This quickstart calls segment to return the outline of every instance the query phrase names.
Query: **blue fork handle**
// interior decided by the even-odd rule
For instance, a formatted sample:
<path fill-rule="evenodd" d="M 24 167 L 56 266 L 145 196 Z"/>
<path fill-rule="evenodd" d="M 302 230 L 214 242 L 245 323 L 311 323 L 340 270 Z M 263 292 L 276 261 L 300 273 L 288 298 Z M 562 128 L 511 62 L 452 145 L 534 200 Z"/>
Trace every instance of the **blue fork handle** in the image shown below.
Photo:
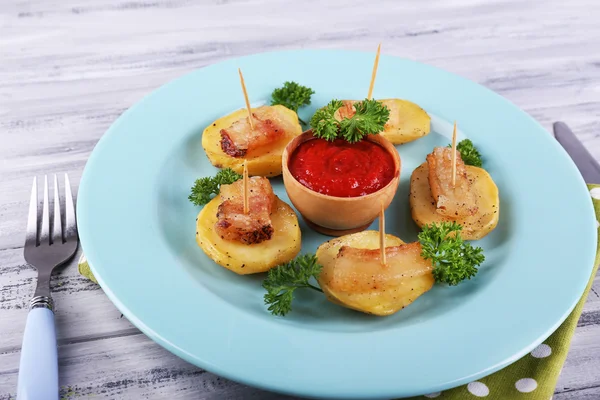
<path fill-rule="evenodd" d="M 53 311 L 47 308 L 34 308 L 28 314 L 22 346 L 18 379 L 17 400 L 59 400 L 57 349 L 54 316 Z"/>

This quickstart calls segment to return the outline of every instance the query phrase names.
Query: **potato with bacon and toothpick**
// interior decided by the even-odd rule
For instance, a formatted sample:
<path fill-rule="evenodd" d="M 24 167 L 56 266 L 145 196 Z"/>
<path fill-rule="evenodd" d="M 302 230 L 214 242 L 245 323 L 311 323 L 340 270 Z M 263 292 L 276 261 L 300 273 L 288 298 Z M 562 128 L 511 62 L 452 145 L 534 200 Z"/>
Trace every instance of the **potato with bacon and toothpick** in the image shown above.
<path fill-rule="evenodd" d="M 389 119 L 386 123 L 384 129 L 380 134 L 394 144 L 401 144 L 410 142 L 418 139 L 430 133 L 430 116 L 421 107 L 414 103 L 407 100 L 397 99 L 383 99 L 378 101 L 390 110 Z M 354 105 L 359 101 L 355 100 L 344 100 L 343 105 L 336 114 L 336 118 L 339 120 L 352 117 L 356 112 Z"/>
<path fill-rule="evenodd" d="M 376 100 L 389 110 L 389 118 L 380 134 L 394 144 L 401 144 L 416 140 L 430 133 L 430 116 L 418 105 L 410 101 L 401 99 L 394 98 Z M 343 106 L 338 109 L 335 116 L 339 121 L 345 118 L 351 118 L 356 112 L 355 104 L 359 101 L 355 100 L 342 100 Z M 377 49 L 376 55 L 373 67 L 367 99 L 372 99 L 373 92 L 379 61 L 381 49 L 381 43 Z"/>
<path fill-rule="evenodd" d="M 262 272 L 294 258 L 301 249 L 301 234 L 297 217 L 293 209 L 274 194 L 269 179 L 262 177 L 247 178 L 245 189 L 243 177 L 230 169 L 220 171 L 214 178 L 202 178 L 196 181 L 189 198 L 196 205 L 205 205 L 198 215 L 196 223 L 196 241 L 200 248 L 219 265 L 239 274 L 249 274 Z M 243 195 L 246 191 L 246 203 Z M 217 195 L 211 199 L 212 194 Z"/>
<path fill-rule="evenodd" d="M 409 305 L 430 289 L 436 282 L 453 286 L 474 276 L 484 259 L 483 250 L 463 241 L 460 235 L 463 226 L 447 222 L 423 227 L 417 242 L 406 244 L 395 236 L 382 234 L 385 230 L 375 231 L 365 231 L 336 238 L 322 244 L 315 254 L 306 254 L 270 270 L 262 285 L 266 291 L 264 301 L 272 315 L 284 316 L 291 311 L 295 289 L 307 288 L 324 293 L 328 300 L 338 305 L 369 314 L 384 316 L 393 314 Z M 321 286 L 316 286 L 313 281 Z"/>
<path fill-rule="evenodd" d="M 329 301 L 358 311 L 376 315 L 390 315 L 407 306 L 432 287 L 434 283 L 432 262 L 420 257 L 421 247 L 418 242 L 406 244 L 400 239 L 392 235 L 386 235 L 386 263 L 382 266 L 379 244 L 379 231 L 364 231 L 331 240 L 321 245 L 316 252 L 317 260 L 323 267 L 318 279 L 319 284 Z"/>
<path fill-rule="evenodd" d="M 296 113 L 281 105 L 265 106 L 252 109 L 252 117 L 254 126 L 250 127 L 249 118 L 244 108 L 215 121 L 205 129 L 202 138 L 202 145 L 211 163 L 218 168 L 230 168 L 241 174 L 245 160 L 248 161 L 249 174 L 253 176 L 266 176 L 270 177 L 280 175 L 282 171 L 281 162 L 283 150 L 292 139 L 303 132 Z"/>
<path fill-rule="evenodd" d="M 455 181 L 452 183 L 452 148 L 436 147 L 432 153 L 427 156 L 426 161 L 413 171 L 411 176 L 409 197 L 412 217 L 416 224 L 421 227 L 428 224 L 453 221 L 463 226 L 462 237 L 466 240 L 477 240 L 483 238 L 497 226 L 499 218 L 499 193 L 496 185 L 488 172 L 483 169 L 480 154 L 469 139 L 465 139 L 457 145 L 455 155 Z"/>
<path fill-rule="evenodd" d="M 210 162 L 217 168 L 230 168 L 240 174 L 246 161 L 250 176 L 261 176 L 272 177 L 282 174 L 281 162 L 283 150 L 292 139 L 302 133 L 302 128 L 297 113 L 298 108 L 310 104 L 310 100 L 313 90 L 293 82 L 286 82 L 284 86 L 273 91 L 271 105 L 251 108 L 248 101 L 245 86 L 240 72 L 243 91 L 246 99 L 247 108 L 238 110 L 213 122 L 204 130 L 202 138 L 202 145 Z"/>

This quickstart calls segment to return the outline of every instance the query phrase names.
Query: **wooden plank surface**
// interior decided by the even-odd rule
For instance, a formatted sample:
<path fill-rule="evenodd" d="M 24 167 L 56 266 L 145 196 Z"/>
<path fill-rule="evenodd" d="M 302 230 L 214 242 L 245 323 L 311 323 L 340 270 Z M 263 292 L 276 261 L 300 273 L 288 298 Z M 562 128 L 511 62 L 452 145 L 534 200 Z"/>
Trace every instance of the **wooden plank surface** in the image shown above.
<path fill-rule="evenodd" d="M 75 188 L 89 154 L 100 136 L 121 113 L 153 89 L 186 72 L 225 59 L 258 52 L 296 48 L 340 48 L 372 51 L 381 40 L 385 54 L 402 56 L 435 65 L 475 81 L 503 95 L 536 118 L 548 130 L 556 119 L 567 122 L 596 158 L 600 157 L 600 2 L 593 0 L 556 1 L 465 0 L 401 1 L 328 1 L 220 0 L 193 2 L 185 0 L 123 1 L 93 0 L 3 0 L 0 4 L 0 399 L 14 398 L 20 345 L 28 300 L 33 292 L 34 272 L 21 260 L 25 221 L 31 178 L 46 173 L 69 172 Z M 84 396 L 115 399 L 160 398 L 185 399 L 273 399 L 282 397 L 233 383 L 183 362 L 142 335 L 121 315 L 97 286 L 80 277 L 73 264 L 52 279 L 57 311 L 62 396 L 69 399 Z M 553 399 L 600 399 L 600 283 L 596 278 Z"/>

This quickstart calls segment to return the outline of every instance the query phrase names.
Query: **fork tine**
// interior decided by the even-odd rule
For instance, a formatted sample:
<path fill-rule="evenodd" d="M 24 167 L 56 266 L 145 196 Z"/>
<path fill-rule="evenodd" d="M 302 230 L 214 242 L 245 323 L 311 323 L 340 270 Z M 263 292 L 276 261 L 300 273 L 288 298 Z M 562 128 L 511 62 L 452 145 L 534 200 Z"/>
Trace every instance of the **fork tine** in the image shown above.
<path fill-rule="evenodd" d="M 60 199 L 58 185 L 58 181 L 56 173 L 54 176 L 54 212 L 52 232 L 53 232 L 52 237 L 52 243 L 62 244 L 62 237 L 61 214 Z"/>
<path fill-rule="evenodd" d="M 77 234 L 77 227 L 75 215 L 75 211 L 71 189 L 70 182 L 67 174 L 65 172 L 65 210 L 66 214 L 65 223 L 65 241 L 68 241 L 74 237 L 76 240 Z"/>
<path fill-rule="evenodd" d="M 49 244 L 50 237 L 49 214 L 49 203 L 48 186 L 48 182 L 47 175 L 45 175 L 44 180 L 43 206 L 42 215 L 42 225 L 40 234 L 40 238 L 39 240 L 40 244 Z"/>
<path fill-rule="evenodd" d="M 34 177 L 30 199 L 27 227 L 26 234 L 26 242 L 25 244 L 27 247 L 32 246 L 34 247 L 37 246 L 37 229 L 38 207 L 37 184 L 37 177 Z"/>

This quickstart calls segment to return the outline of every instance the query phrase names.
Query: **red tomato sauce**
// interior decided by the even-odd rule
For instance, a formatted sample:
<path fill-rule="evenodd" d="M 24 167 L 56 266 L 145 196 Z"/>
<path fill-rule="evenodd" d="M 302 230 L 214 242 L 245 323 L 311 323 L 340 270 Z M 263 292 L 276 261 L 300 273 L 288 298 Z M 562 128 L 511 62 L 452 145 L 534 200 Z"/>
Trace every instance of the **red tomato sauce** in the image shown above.
<path fill-rule="evenodd" d="M 316 138 L 304 142 L 298 146 L 292 155 L 289 162 L 289 169 L 292 175 L 305 187 L 322 194 L 338 197 L 354 197 L 363 196 L 374 192 L 386 186 L 394 177 L 394 161 L 392 155 L 380 145 L 366 140 L 351 144 L 339 138 L 332 142 Z"/>

